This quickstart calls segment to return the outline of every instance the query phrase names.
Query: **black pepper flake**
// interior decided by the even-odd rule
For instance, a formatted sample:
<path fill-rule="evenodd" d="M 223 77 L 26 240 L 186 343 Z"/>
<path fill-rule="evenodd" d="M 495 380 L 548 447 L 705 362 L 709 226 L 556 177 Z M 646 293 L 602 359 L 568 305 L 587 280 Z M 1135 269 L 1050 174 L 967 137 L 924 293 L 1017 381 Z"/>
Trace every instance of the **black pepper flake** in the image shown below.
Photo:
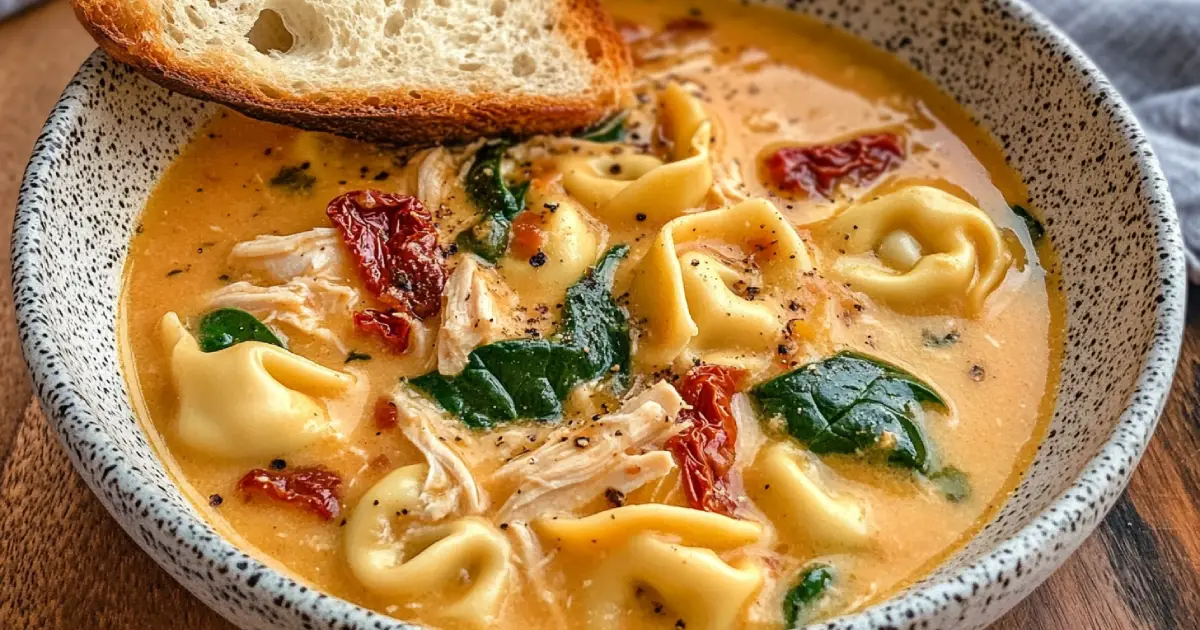
<path fill-rule="evenodd" d="M 223 497 L 219 494 L 213 494 L 209 496 L 208 504 L 212 507 L 219 507 L 224 501 Z"/>
<path fill-rule="evenodd" d="M 379 500 L 374 500 L 373 502 L 373 506 L 378 506 L 379 504 Z"/>
<path fill-rule="evenodd" d="M 777 352 L 781 355 L 787 355 L 789 351 L 787 346 L 784 344 L 779 344 L 777 347 Z"/>
<path fill-rule="evenodd" d="M 383 181 L 389 179 L 390 173 L 386 171 L 381 171 L 372 178 L 376 181 Z"/>
<path fill-rule="evenodd" d="M 690 263 L 691 266 L 695 267 L 700 265 L 700 261 L 697 259 L 692 259 Z"/>
<path fill-rule="evenodd" d="M 977 364 L 971 367 L 968 373 L 969 377 L 976 382 L 980 382 L 984 379 L 986 374 L 984 368 Z"/>
<path fill-rule="evenodd" d="M 229 282 L 232 278 L 227 274 L 221 274 L 218 278 L 220 281 L 225 282 Z"/>
<path fill-rule="evenodd" d="M 409 514 L 409 510 L 407 508 L 403 508 L 401 511 L 401 515 L 406 516 Z"/>
<path fill-rule="evenodd" d="M 621 491 L 615 488 L 610 487 L 605 490 L 605 498 L 615 507 L 622 507 L 625 503 L 625 494 Z"/>
<path fill-rule="evenodd" d="M 184 273 L 184 269 L 176 268 L 167 272 L 166 277 L 172 277 Z"/>
<path fill-rule="evenodd" d="M 640 222 L 646 221 L 648 216 L 644 213 L 638 213 L 635 215 L 635 219 Z"/>
<path fill-rule="evenodd" d="M 579 436 L 574 441 L 574 445 L 578 448 L 586 448 L 590 443 L 590 439 L 584 436 Z"/>
<path fill-rule="evenodd" d="M 543 203 L 543 207 L 551 212 L 555 212 L 558 208 L 560 204 L 554 203 L 548 203 Z"/>
<path fill-rule="evenodd" d="M 686 629 L 686 625 L 683 619 L 677 619 L 674 625 L 674 627 L 680 630 Z"/>
<path fill-rule="evenodd" d="M 621 167 L 619 163 L 613 163 L 609 168 L 609 172 L 613 175 L 617 175 L 621 173 Z"/>
<path fill-rule="evenodd" d="M 276 458 L 269 463 L 269 467 L 274 470 L 282 470 L 286 468 L 287 464 L 285 460 L 280 458 Z"/>
<path fill-rule="evenodd" d="M 547 257 L 545 253 L 540 251 L 530 257 L 529 262 L 530 265 L 535 268 L 543 266 L 547 261 Z"/>
<path fill-rule="evenodd" d="M 501 523 L 498 527 L 502 530 L 506 530 L 510 527 L 508 523 Z"/>

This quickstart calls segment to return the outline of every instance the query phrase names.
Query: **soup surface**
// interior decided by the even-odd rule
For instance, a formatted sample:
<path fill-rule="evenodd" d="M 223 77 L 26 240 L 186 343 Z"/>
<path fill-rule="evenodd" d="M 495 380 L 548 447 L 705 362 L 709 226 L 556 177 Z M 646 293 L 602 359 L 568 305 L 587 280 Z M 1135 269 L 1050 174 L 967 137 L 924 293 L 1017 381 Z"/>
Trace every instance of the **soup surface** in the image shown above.
<path fill-rule="evenodd" d="M 128 257 L 120 330 L 131 397 L 165 461 L 207 520 L 256 556 L 317 588 L 402 619 L 448 628 L 778 628 L 861 609 L 919 578 L 969 538 L 1006 499 L 1035 452 L 1053 402 L 1062 317 L 1052 252 L 1025 204 L 1025 190 L 991 139 L 927 80 L 866 44 L 792 13 L 732 4 L 635 3 L 610 1 L 638 63 L 637 101 L 622 116 L 587 134 L 420 150 L 377 146 L 261 123 L 223 111 L 194 139 L 165 175 L 146 207 Z"/>

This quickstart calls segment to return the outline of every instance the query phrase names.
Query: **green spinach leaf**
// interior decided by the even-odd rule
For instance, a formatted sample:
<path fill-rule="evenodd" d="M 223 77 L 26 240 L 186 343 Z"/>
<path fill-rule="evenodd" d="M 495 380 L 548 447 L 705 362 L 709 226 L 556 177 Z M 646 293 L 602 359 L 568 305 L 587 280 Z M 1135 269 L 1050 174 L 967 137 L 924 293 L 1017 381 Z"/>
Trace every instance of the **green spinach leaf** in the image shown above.
<path fill-rule="evenodd" d="M 796 628 L 798 622 L 806 618 L 808 610 L 824 595 L 835 579 L 835 575 L 832 567 L 822 564 L 818 564 L 809 567 L 802 572 L 796 584 L 786 595 L 783 602 L 783 609 L 785 628 L 789 629 Z"/>
<path fill-rule="evenodd" d="M 971 486 L 968 476 L 959 469 L 953 466 L 946 466 L 937 471 L 930 473 L 927 477 L 930 481 L 947 500 L 953 503 L 960 503 L 969 498 L 971 493 Z"/>
<path fill-rule="evenodd" d="M 618 142 L 624 140 L 625 129 L 624 125 L 628 115 L 628 111 L 621 111 L 603 120 L 595 126 L 578 133 L 576 137 L 580 139 L 599 143 Z"/>
<path fill-rule="evenodd" d="M 629 326 L 625 316 L 611 295 L 611 288 L 616 270 L 630 249 L 625 245 L 617 245 L 610 249 L 584 277 L 566 291 L 563 321 L 559 336 L 564 343 L 584 351 L 583 380 L 594 380 L 611 372 L 615 365 L 619 370 L 615 375 L 617 388 L 624 389 L 628 386 L 631 347 Z"/>
<path fill-rule="evenodd" d="M 1015 204 L 1010 207 L 1014 213 L 1024 221 L 1032 241 L 1036 244 L 1041 240 L 1045 233 L 1044 226 L 1025 208 L 1019 204 Z"/>
<path fill-rule="evenodd" d="M 527 182 L 511 188 L 505 182 L 502 170 L 502 160 L 505 152 L 510 145 L 507 141 L 497 140 L 486 144 L 477 151 L 474 162 L 468 172 L 465 184 L 466 191 L 472 200 L 480 209 L 481 215 L 476 224 L 460 233 L 456 240 L 460 249 L 473 252 L 493 264 L 501 258 L 509 246 L 512 221 L 525 207 L 525 197 L 529 184 Z"/>
<path fill-rule="evenodd" d="M 789 434 L 806 443 L 814 453 L 843 453 L 884 454 L 889 462 L 923 471 L 930 466 L 930 454 L 926 439 L 917 421 L 921 402 L 945 407 L 945 403 L 933 389 L 906 371 L 868 356 L 852 352 L 842 352 L 833 356 L 804 366 L 756 386 L 751 392 L 766 414 L 784 416 Z"/>
<path fill-rule="evenodd" d="M 310 190 L 316 182 L 316 178 L 308 172 L 308 162 L 299 166 L 288 166 L 282 167 L 270 181 L 270 185 L 283 188 L 295 193 L 306 192 Z"/>
<path fill-rule="evenodd" d="M 554 340 L 527 339 L 505 340 L 480 347 L 469 353 L 467 367 L 457 376 L 445 376 L 435 372 L 409 380 L 412 385 L 427 392 L 445 409 L 457 416 L 470 427 L 480 429 L 519 419 L 549 420 L 562 416 L 562 402 L 576 385 L 613 374 L 619 387 L 627 383 L 630 348 L 628 323 L 610 293 L 614 271 L 628 251 L 628 246 L 618 245 L 609 250 L 591 270 L 567 291 L 562 325 Z"/>
<path fill-rule="evenodd" d="M 200 320 L 198 342 L 202 351 L 213 352 L 224 349 L 239 343 L 250 341 L 257 341 L 281 347 L 285 346 L 270 329 L 248 312 L 233 308 L 221 308 L 207 314 Z"/>

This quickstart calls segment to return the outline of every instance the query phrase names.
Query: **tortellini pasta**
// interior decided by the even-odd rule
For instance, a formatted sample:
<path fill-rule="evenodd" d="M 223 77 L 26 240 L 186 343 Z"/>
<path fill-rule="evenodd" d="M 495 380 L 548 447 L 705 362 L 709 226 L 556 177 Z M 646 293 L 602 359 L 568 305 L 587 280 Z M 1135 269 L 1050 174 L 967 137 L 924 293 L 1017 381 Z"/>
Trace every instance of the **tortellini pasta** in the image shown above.
<path fill-rule="evenodd" d="M 672 147 L 671 162 L 666 164 L 651 155 L 627 153 L 590 156 L 574 156 L 564 159 L 561 166 L 565 190 L 602 220 L 613 225 L 642 221 L 651 226 L 661 225 L 690 208 L 702 206 L 713 183 L 713 172 L 710 157 L 712 124 L 700 103 L 677 83 L 670 83 L 660 94 L 659 99 Z"/>
<path fill-rule="evenodd" d="M 592 576 L 590 585 L 584 592 L 589 628 L 600 630 L 621 628 L 626 614 L 631 610 L 638 590 L 644 587 L 652 588 L 671 611 L 685 622 L 687 628 L 702 630 L 727 630 L 733 628 L 764 581 L 764 573 L 760 567 L 750 560 L 742 560 L 731 566 L 709 549 L 682 546 L 661 540 L 649 534 L 638 534 L 605 558 Z"/>
<path fill-rule="evenodd" d="M 167 313 L 160 322 L 161 339 L 170 357 L 171 372 L 179 399 L 177 432 L 183 444 L 211 456 L 229 458 L 272 457 L 301 448 L 322 436 L 336 432 L 328 407 L 315 397 L 335 397 L 355 389 L 357 378 L 327 368 L 273 345 L 257 342 L 245 342 L 214 352 L 205 353 L 175 313 Z"/>
<path fill-rule="evenodd" d="M 585 600 L 589 628 L 620 628 L 638 590 L 644 586 L 653 589 L 673 612 L 685 620 L 687 627 L 714 630 L 731 628 L 765 578 L 761 568 L 748 559 L 731 566 L 709 548 L 732 549 L 757 542 L 764 534 L 761 524 L 688 508 L 659 504 L 645 504 L 619 507 L 578 519 L 543 517 L 534 522 L 534 528 L 543 539 L 568 552 L 582 554 L 607 552 L 594 574 L 590 575 Z"/>
<path fill-rule="evenodd" d="M 872 536 L 869 515 L 863 501 L 846 491 L 834 492 L 824 480 L 823 466 L 815 456 L 788 443 L 776 443 L 765 448 L 747 474 L 747 490 L 758 506 L 768 514 L 776 526 L 792 530 L 791 534 L 802 540 L 808 540 L 817 550 L 826 551 L 860 548 L 869 544 Z"/>
<path fill-rule="evenodd" d="M 961 304 L 970 313 L 978 312 L 991 292 L 1003 281 L 1011 262 L 1011 256 L 998 229 L 986 213 L 966 201 L 936 188 L 925 186 L 913 186 L 849 209 L 832 219 L 827 229 L 827 239 L 837 251 L 844 252 L 833 264 L 833 273 L 852 287 L 899 310 L 920 310 L 931 307 Z"/>
<path fill-rule="evenodd" d="M 730 208 L 687 215 L 667 223 L 633 272 L 630 288 L 630 308 L 641 329 L 635 360 L 642 368 L 668 365 L 675 361 L 696 359 L 754 369 L 761 368 L 780 339 L 788 316 L 795 317 L 782 302 L 785 294 L 800 287 L 813 267 L 808 250 L 798 234 L 768 200 L 751 199 Z M 731 249 L 738 253 L 734 258 L 728 255 Z M 757 268 L 756 275 L 746 275 Z"/>
<path fill-rule="evenodd" d="M 409 526 L 400 539 L 396 540 L 394 521 L 400 515 L 419 512 L 422 506 L 420 497 L 428 471 L 426 464 L 416 464 L 397 469 L 375 484 L 360 500 L 346 523 L 344 543 L 348 565 L 354 577 L 372 592 L 399 601 L 430 593 L 445 593 L 454 599 L 437 609 L 437 615 L 465 626 L 484 629 L 497 619 L 513 570 L 511 546 L 496 526 L 479 517 L 469 517 L 428 526 Z"/>
<path fill-rule="evenodd" d="M 545 195 L 536 184 L 529 192 L 527 210 L 517 218 L 518 223 L 536 218 L 537 229 L 545 234 L 545 241 L 539 249 L 544 258 L 539 266 L 532 265 L 528 256 L 516 257 L 511 248 L 499 265 L 500 272 L 509 285 L 520 295 L 527 298 L 534 296 L 543 302 L 551 304 L 561 300 L 567 288 L 578 280 L 599 258 L 604 244 L 604 228 L 595 224 L 575 200 L 561 195 Z"/>
<path fill-rule="evenodd" d="M 611 547 L 629 539 L 632 535 L 649 531 L 667 535 L 681 544 L 714 548 L 730 548 L 755 543 L 763 534 L 762 525 L 750 521 L 734 519 L 723 515 L 694 509 L 662 504 L 645 504 L 619 507 L 577 519 L 543 517 L 534 522 L 535 529 L 541 536 L 563 548 L 579 551 Z"/>

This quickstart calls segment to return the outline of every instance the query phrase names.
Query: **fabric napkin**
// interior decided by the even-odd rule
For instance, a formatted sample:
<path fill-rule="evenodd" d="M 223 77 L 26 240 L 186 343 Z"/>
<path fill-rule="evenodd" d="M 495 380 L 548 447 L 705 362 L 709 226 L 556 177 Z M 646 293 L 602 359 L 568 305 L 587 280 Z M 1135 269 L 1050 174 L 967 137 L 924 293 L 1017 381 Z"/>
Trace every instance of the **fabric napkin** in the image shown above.
<path fill-rule="evenodd" d="M 7 17 L 14 14 L 22 9 L 36 4 L 43 0 L 0 0 L 0 22 Z"/>
<path fill-rule="evenodd" d="M 1033 5 L 1070 36 L 1101 68 L 1135 111 L 1162 165 L 1178 210 L 1192 282 L 1200 284 L 1200 0 L 1029 0 Z"/>
<path fill-rule="evenodd" d="M 1141 121 L 1161 162 L 1179 213 L 1192 281 L 1200 284 L 1200 0 L 1029 0 L 1085 50 L 1128 101 Z M 1 19 L 40 0 L 0 0 Z"/>

